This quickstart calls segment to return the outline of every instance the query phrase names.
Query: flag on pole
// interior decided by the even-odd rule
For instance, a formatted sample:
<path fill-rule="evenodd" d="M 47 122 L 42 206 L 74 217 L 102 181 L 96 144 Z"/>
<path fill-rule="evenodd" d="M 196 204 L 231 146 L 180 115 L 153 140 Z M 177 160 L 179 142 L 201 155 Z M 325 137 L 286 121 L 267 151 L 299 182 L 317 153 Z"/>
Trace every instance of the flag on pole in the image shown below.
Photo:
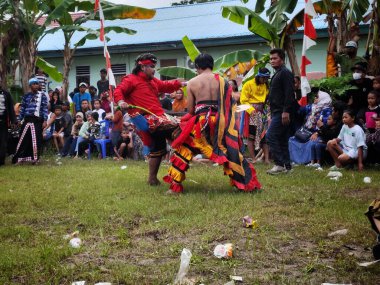
<path fill-rule="evenodd" d="M 103 42 L 104 46 L 104 56 L 106 60 L 106 66 L 108 77 L 110 88 L 109 93 L 111 101 L 113 102 L 113 89 L 116 85 L 116 81 L 114 75 L 112 71 L 111 61 L 110 58 L 111 58 L 107 47 L 107 42 L 105 39 L 105 35 L 104 26 L 105 19 L 100 0 L 96 0 L 94 10 L 96 11 L 94 12 L 99 11 L 100 27 L 100 35 L 99 39 Z"/>
<path fill-rule="evenodd" d="M 310 18 L 317 16 L 313 5 L 312 0 L 305 0 L 304 23 L 304 32 L 302 52 L 301 65 L 301 89 L 302 97 L 299 103 L 301 106 L 305 106 L 307 103 L 307 95 L 311 90 L 310 85 L 306 76 L 306 66 L 312 63 L 306 56 L 306 52 L 308 49 L 316 44 L 315 40 L 317 36 L 316 31 Z"/>

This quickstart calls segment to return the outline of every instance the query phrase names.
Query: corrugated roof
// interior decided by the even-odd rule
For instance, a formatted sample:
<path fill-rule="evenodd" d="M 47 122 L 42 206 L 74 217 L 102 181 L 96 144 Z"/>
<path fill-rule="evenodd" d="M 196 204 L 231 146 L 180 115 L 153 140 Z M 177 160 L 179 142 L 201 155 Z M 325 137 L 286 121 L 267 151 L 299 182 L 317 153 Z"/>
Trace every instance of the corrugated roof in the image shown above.
<path fill-rule="evenodd" d="M 133 19 L 122 20 L 106 21 L 105 26 L 121 26 L 138 31 L 135 35 L 119 34 L 111 32 L 106 35 L 110 38 L 107 46 L 113 46 L 143 44 L 157 44 L 166 42 L 179 41 L 186 35 L 192 40 L 213 39 L 218 39 L 245 36 L 254 35 L 247 29 L 246 25 L 240 25 L 222 17 L 221 10 L 221 6 L 241 6 L 252 7 L 255 5 L 249 1 L 247 5 L 242 4 L 240 0 L 226 0 L 217 2 L 211 2 L 200 4 L 168 7 L 156 9 L 156 16 L 148 20 L 131 20 Z M 63 33 L 59 31 L 54 34 L 46 36 L 40 43 L 38 49 L 40 51 L 63 50 L 63 44 L 64 42 Z M 325 17 L 322 16 L 313 20 L 316 29 L 326 28 Z M 83 48 L 101 47 L 102 43 L 97 40 L 87 41 Z M 100 27 L 99 21 L 89 21 L 83 25 L 96 30 Z M 84 36 L 84 33 L 76 32 L 71 40 L 72 46 Z M 299 1 L 293 14 L 297 13 L 304 8 L 304 1 Z M 261 15 L 266 18 L 264 11 Z"/>

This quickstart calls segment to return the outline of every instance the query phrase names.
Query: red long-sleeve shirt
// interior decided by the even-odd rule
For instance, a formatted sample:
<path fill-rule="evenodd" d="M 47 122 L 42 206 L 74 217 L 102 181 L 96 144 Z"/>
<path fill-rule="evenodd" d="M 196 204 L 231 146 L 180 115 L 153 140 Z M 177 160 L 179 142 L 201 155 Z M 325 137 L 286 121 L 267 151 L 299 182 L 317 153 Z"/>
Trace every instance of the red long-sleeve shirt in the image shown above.
<path fill-rule="evenodd" d="M 156 78 L 148 79 L 144 73 L 142 71 L 137 75 L 131 74 L 124 77 L 121 82 L 116 88 L 114 92 L 114 99 L 117 104 L 121 99 L 129 104 L 134 105 L 145 108 L 157 115 L 161 115 L 165 113 L 160 103 L 158 96 L 159 93 L 169 93 L 173 92 L 177 90 L 181 87 L 181 83 L 177 80 L 169 81 L 162 81 Z M 133 114 L 140 111 L 135 109 L 129 109 L 128 112 L 129 114 Z"/>

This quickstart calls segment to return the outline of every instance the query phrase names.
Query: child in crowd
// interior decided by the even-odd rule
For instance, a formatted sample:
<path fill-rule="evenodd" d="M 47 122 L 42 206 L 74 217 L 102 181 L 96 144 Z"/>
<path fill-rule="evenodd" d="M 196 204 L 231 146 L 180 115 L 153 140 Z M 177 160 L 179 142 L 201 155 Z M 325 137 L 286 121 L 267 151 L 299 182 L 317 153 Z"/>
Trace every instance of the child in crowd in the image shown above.
<path fill-rule="evenodd" d="M 335 118 L 331 114 L 327 119 L 326 125 L 323 124 L 322 120 L 317 121 L 318 131 L 311 136 L 310 141 L 312 142 L 311 147 L 311 162 L 307 166 L 315 167 L 317 168 L 321 167 L 321 160 L 326 149 L 327 142 L 335 138 L 339 135 L 340 129 L 341 128 L 338 123 L 337 118 Z"/>
<path fill-rule="evenodd" d="M 99 121 L 104 120 L 106 114 L 105 112 L 101 107 L 101 103 L 100 99 L 94 99 L 93 103 L 94 107 L 93 111 L 98 113 L 99 117 Z"/>
<path fill-rule="evenodd" d="M 368 106 L 367 108 L 362 109 L 358 112 L 357 117 L 360 122 L 364 127 L 365 124 L 366 129 L 371 133 L 375 132 L 375 122 L 374 118 L 380 118 L 380 107 L 378 104 L 379 92 L 373 90 L 372 89 L 367 96 Z"/>
<path fill-rule="evenodd" d="M 60 105 L 56 105 L 54 111 L 55 116 L 54 123 L 53 139 L 57 152 L 57 154 L 60 154 L 60 152 L 64 144 L 64 133 L 66 126 L 66 122 L 64 117 L 62 113 L 62 106 Z"/>
<path fill-rule="evenodd" d="M 378 92 L 380 92 L 380 76 L 376 76 L 373 80 L 373 90 L 374 90 Z M 378 99 L 380 99 L 379 97 Z"/>
<path fill-rule="evenodd" d="M 129 130 L 129 128 L 124 128 L 121 133 L 121 135 L 118 142 L 117 143 L 115 150 L 116 157 L 114 157 L 114 160 L 121 160 L 126 159 L 126 158 L 131 156 L 131 152 L 133 151 L 133 143 L 132 134 Z"/>
<path fill-rule="evenodd" d="M 358 170 L 361 171 L 363 170 L 363 162 L 366 157 L 367 151 L 367 147 L 365 142 L 366 138 L 365 134 L 361 127 L 355 124 L 355 113 L 351 110 L 346 110 L 343 114 L 343 125 L 338 137 L 335 139 L 328 141 L 327 145 L 327 149 L 330 153 L 336 165 L 329 169 L 333 170 L 344 166 L 354 161 L 357 160 L 358 164 Z"/>
<path fill-rule="evenodd" d="M 95 145 L 94 141 L 100 138 L 100 125 L 98 121 L 98 114 L 95 112 L 91 112 L 87 119 L 88 120 L 87 124 L 85 123 L 83 124 L 79 133 L 79 134 L 83 139 L 78 145 L 78 156 L 82 156 L 84 152 L 88 153 L 88 146 L 90 145 L 92 150 L 93 148 L 94 150 Z"/>
<path fill-rule="evenodd" d="M 53 91 L 52 94 L 52 99 L 50 101 L 50 107 L 53 112 L 54 112 L 55 108 L 55 106 L 60 105 L 62 105 L 62 103 L 60 99 L 59 98 L 59 92 L 57 91 Z"/>
<path fill-rule="evenodd" d="M 84 122 L 83 119 L 84 116 L 82 112 L 77 112 L 75 120 L 76 120 L 72 127 L 71 134 L 69 138 L 70 142 L 70 146 L 69 155 L 72 156 L 75 154 L 75 151 L 79 135 L 79 132 Z"/>

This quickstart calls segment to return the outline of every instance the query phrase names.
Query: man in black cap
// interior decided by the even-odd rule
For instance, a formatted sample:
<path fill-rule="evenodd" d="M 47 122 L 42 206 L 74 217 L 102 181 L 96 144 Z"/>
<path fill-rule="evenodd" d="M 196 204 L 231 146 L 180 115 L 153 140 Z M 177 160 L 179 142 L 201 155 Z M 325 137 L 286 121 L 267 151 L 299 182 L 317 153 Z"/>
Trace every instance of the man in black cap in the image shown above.
<path fill-rule="evenodd" d="M 368 93 L 372 90 L 372 80 L 366 77 L 366 68 L 367 64 L 364 62 L 355 64 L 351 69 L 353 80 L 351 80 L 350 85 L 357 88 L 346 91 L 346 101 L 350 109 L 351 109 L 356 113 L 361 109 L 367 107 L 368 103 L 367 102 L 367 97 Z"/>

